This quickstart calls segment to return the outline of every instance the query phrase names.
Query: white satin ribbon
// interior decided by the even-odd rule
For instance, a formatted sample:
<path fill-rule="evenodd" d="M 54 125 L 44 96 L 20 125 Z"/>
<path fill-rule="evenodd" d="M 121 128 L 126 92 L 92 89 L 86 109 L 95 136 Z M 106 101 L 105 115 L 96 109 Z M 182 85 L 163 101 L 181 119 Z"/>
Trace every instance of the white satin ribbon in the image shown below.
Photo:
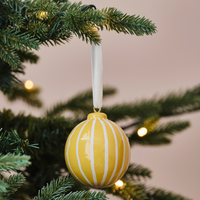
<path fill-rule="evenodd" d="M 102 50 L 101 45 L 96 45 L 92 44 L 91 47 L 91 65 L 92 77 L 92 81 L 93 99 L 93 104 L 94 108 L 98 108 L 100 111 L 102 106 L 103 90 L 103 69 L 102 54 Z"/>

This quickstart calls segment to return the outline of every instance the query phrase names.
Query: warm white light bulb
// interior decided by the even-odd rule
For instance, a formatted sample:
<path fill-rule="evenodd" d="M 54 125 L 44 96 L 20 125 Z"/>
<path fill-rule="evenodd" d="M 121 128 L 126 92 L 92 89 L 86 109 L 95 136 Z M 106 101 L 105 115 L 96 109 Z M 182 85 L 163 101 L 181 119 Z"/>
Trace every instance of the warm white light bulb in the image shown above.
<path fill-rule="evenodd" d="M 33 87 L 33 82 L 31 80 L 27 80 L 24 84 L 25 88 L 28 89 L 32 89 Z"/>
<path fill-rule="evenodd" d="M 40 12 L 38 16 L 39 16 L 39 18 L 43 20 L 44 19 L 49 17 L 47 17 L 48 13 L 48 12 L 43 11 L 41 12 Z"/>
<path fill-rule="evenodd" d="M 120 187 L 122 187 L 124 183 L 122 182 L 124 181 L 118 180 L 119 181 L 115 182 L 115 186 Z"/>
<path fill-rule="evenodd" d="M 137 132 L 138 136 L 142 137 L 146 135 L 148 131 L 147 130 L 145 127 L 143 127 L 139 129 L 138 130 Z"/>

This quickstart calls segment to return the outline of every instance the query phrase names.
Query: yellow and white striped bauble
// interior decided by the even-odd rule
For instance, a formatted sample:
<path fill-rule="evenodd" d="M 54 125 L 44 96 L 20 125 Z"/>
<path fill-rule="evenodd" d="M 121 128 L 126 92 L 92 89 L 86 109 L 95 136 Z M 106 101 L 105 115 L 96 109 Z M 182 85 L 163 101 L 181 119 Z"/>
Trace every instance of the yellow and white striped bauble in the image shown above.
<path fill-rule="evenodd" d="M 82 183 L 92 187 L 106 187 L 112 185 L 121 178 L 127 169 L 130 161 L 130 145 L 127 137 L 120 127 L 113 122 L 107 119 L 107 115 L 103 113 L 97 112 L 88 115 L 87 120 L 81 123 L 74 128 L 68 137 L 65 147 L 65 160 L 68 168 L 70 172 L 76 179 Z"/>

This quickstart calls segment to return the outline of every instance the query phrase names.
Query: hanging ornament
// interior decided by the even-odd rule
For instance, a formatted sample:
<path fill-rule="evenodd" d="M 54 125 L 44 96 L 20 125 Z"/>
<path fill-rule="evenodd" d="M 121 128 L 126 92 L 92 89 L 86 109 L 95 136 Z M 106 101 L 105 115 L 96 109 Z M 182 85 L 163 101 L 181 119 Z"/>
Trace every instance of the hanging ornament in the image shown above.
<path fill-rule="evenodd" d="M 92 61 L 92 75 L 93 97 L 94 113 L 90 113 L 87 117 L 87 120 L 84 121 L 76 126 L 72 131 L 68 137 L 65 147 L 65 160 L 68 168 L 72 176 L 80 182 L 89 186 L 98 188 L 103 187 L 107 187 L 113 184 L 121 178 L 126 171 L 129 165 L 130 159 L 130 145 L 127 137 L 123 131 L 118 125 L 111 121 L 107 119 L 107 115 L 100 112 L 102 105 L 102 95 L 103 91 L 102 84 L 102 78 L 103 70 L 101 45 L 97 46 L 92 44 L 92 55 L 91 53 Z M 98 109 L 98 112 L 95 110 Z"/>

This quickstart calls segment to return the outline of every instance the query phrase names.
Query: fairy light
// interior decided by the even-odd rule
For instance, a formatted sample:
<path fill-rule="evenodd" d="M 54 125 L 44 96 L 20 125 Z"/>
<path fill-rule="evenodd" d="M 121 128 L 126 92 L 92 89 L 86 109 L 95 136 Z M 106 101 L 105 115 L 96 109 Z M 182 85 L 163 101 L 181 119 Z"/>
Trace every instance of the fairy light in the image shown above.
<path fill-rule="evenodd" d="M 33 87 L 33 82 L 31 80 L 27 80 L 24 84 L 25 88 L 28 89 L 32 89 Z"/>
<path fill-rule="evenodd" d="M 115 183 L 116 188 L 117 186 L 118 188 L 123 186 L 124 185 L 123 181 L 119 180 Z"/>
<path fill-rule="evenodd" d="M 48 12 L 43 11 L 39 13 L 38 16 L 41 20 L 49 18 L 47 17 L 48 13 Z"/>
<path fill-rule="evenodd" d="M 137 132 L 138 136 L 142 137 L 146 135 L 148 131 L 147 130 L 145 127 L 143 127 L 139 129 L 138 130 Z"/>

